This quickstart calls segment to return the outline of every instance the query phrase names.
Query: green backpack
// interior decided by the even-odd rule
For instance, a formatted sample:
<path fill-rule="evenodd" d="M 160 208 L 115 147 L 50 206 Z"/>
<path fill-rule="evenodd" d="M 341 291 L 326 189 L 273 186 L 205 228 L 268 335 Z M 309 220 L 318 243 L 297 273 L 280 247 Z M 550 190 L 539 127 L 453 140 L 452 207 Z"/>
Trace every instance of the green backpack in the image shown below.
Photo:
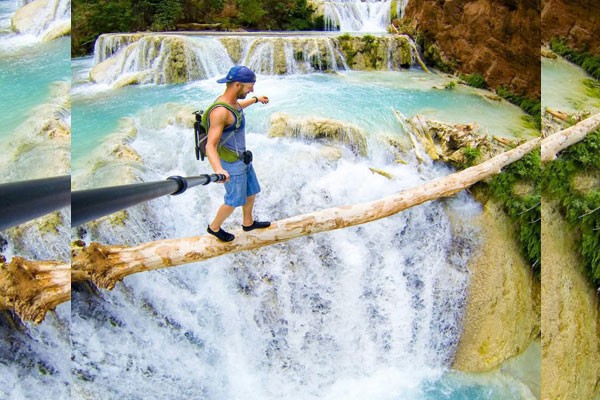
<path fill-rule="evenodd" d="M 195 152 L 197 160 L 204 160 L 206 156 L 206 145 L 209 127 L 210 124 L 209 119 L 210 112 L 215 108 L 221 106 L 226 108 L 234 114 L 236 118 L 236 125 L 234 130 L 223 140 L 219 144 L 218 148 L 220 156 L 227 162 L 230 158 L 233 162 L 239 158 L 234 151 L 230 151 L 222 146 L 235 134 L 241 125 L 242 121 L 242 116 L 239 110 L 228 104 L 223 102 L 216 102 L 210 105 L 206 111 L 200 110 L 193 113 L 197 119 L 194 124 L 195 144 Z M 232 159 L 234 155 L 236 159 Z"/>

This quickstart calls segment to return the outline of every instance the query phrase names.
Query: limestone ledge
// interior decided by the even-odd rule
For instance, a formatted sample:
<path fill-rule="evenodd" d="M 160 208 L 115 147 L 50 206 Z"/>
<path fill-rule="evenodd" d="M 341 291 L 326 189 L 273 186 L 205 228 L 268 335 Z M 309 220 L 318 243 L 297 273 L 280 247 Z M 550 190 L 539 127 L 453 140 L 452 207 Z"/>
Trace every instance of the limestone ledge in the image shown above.
<path fill-rule="evenodd" d="M 215 36 L 225 50 L 232 63 L 248 65 L 258 73 L 279 75 L 315 71 L 327 72 L 341 69 L 362 70 L 397 70 L 410 67 L 413 63 L 414 45 L 406 35 L 375 36 L 367 35 L 353 36 L 346 34 L 335 37 L 295 36 L 255 37 L 228 35 L 219 35 Z M 115 87 L 147 83 L 167 84 L 180 83 L 207 78 L 211 74 L 199 59 L 199 54 L 216 50 L 205 48 L 206 44 L 194 40 L 192 36 L 165 33 L 108 34 L 99 36 L 96 44 L 97 63 L 90 72 L 90 79 L 97 83 L 108 83 Z M 126 60 L 136 58 L 135 69 Z M 259 56 L 269 47 L 269 57 Z M 210 53 L 209 57 L 222 57 L 222 54 Z"/>
<path fill-rule="evenodd" d="M 540 283 L 534 276 L 529 266 L 522 256 L 509 219 L 498 204 L 492 200 L 485 204 L 483 213 L 474 220 L 480 228 L 483 242 L 477 254 L 472 257 L 468 267 L 471 272 L 471 277 L 469 299 L 463 323 L 463 332 L 455 356 L 453 368 L 465 372 L 481 372 L 495 370 L 506 360 L 523 352 L 540 334 Z"/>
<path fill-rule="evenodd" d="M 600 306 L 597 293 L 590 285 L 580 268 L 581 262 L 576 245 L 573 240 L 573 232 L 552 202 L 545 199 L 542 202 L 542 260 L 543 270 L 541 291 L 542 301 L 542 395 L 542 400 L 594 399 L 600 396 L 600 326 Z"/>

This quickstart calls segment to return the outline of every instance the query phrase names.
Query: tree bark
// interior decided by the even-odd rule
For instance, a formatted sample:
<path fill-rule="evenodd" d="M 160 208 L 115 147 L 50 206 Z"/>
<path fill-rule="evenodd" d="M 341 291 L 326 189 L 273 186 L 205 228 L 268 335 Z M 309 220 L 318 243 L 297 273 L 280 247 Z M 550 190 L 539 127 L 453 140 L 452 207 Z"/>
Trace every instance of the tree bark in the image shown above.
<path fill-rule="evenodd" d="M 512 163 L 539 146 L 541 140 L 537 138 L 527 142 L 516 148 L 501 154 L 485 162 L 448 176 L 436 179 L 424 184 L 375 201 L 355 205 L 335 207 L 274 222 L 271 227 L 263 230 L 249 232 L 235 231 L 236 239 L 229 243 L 221 242 L 209 235 L 187 238 L 161 240 L 130 247 L 124 246 L 93 243 L 86 247 L 81 243 L 73 251 L 72 265 L 73 271 L 72 278 L 73 282 L 88 280 L 103 288 L 112 289 L 116 282 L 133 273 L 170 267 L 205 260 L 222 255 L 250 250 L 304 236 L 366 223 L 387 217 L 409 208 L 438 198 L 451 196 L 475 183 L 500 172 L 502 168 Z"/>
<path fill-rule="evenodd" d="M 554 160 L 559 152 L 584 139 L 587 135 L 589 133 L 600 127 L 600 112 L 580 122 L 573 126 L 549 136 L 543 140 L 541 147 L 541 158 L 542 162 L 548 162 Z"/>
<path fill-rule="evenodd" d="M 47 311 L 52 310 L 59 304 L 70 300 L 71 270 L 69 263 L 50 261 L 31 261 L 18 257 L 14 257 L 9 264 L 4 263 L 0 264 L 0 310 L 13 310 L 23 320 L 39 323 L 43 320 Z"/>

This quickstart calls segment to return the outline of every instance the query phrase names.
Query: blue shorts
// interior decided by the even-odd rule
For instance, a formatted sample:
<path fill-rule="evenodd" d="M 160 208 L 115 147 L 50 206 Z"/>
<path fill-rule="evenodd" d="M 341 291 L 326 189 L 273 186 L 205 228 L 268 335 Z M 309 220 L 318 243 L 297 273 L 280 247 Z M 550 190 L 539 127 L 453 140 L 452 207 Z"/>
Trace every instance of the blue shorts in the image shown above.
<path fill-rule="evenodd" d="M 260 186 L 254 170 L 252 164 L 247 165 L 240 161 L 236 161 L 231 163 L 221 160 L 222 166 L 230 175 L 230 181 L 225 183 L 226 193 L 224 199 L 225 204 L 232 207 L 237 207 L 245 205 L 247 201 L 247 197 L 251 196 L 260 192 Z"/>

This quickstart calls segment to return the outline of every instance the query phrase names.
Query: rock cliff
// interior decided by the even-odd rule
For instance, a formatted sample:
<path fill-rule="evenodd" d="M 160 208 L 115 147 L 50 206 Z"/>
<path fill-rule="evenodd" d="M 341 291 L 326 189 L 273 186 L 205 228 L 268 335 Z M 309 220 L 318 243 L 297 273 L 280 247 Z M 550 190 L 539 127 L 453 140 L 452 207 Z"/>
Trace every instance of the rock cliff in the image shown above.
<path fill-rule="evenodd" d="M 506 360 L 523 352 L 540 333 L 540 285 L 522 256 L 509 219 L 496 202 L 490 201 L 485 205 L 483 214 L 475 221 L 481 228 L 483 243 L 478 253 L 469 263 L 471 278 L 469 299 L 462 334 L 455 357 L 453 368 L 467 372 L 481 372 L 496 369 Z"/>
<path fill-rule="evenodd" d="M 417 32 L 424 40 L 425 54 L 440 60 L 462 74 L 481 73 L 489 87 L 505 86 L 513 92 L 526 95 L 531 98 L 540 98 L 540 49 L 540 6 L 538 1 L 532 0 L 517 1 L 513 0 L 411 0 L 408 4 L 402 24 Z"/>
<path fill-rule="evenodd" d="M 547 43 L 553 38 L 566 38 L 568 46 L 579 51 L 589 51 L 596 55 L 600 55 L 600 12 L 600 8 L 597 0 L 542 0 L 541 24 L 542 34 L 542 41 Z"/>
<path fill-rule="evenodd" d="M 579 266 L 581 262 L 573 237 L 573 233 L 554 205 L 545 200 L 542 204 L 542 245 L 544 250 L 542 256 L 543 271 L 542 280 L 542 399 L 591 399 L 600 394 L 600 335 L 599 302 L 595 291 L 589 284 Z"/>

